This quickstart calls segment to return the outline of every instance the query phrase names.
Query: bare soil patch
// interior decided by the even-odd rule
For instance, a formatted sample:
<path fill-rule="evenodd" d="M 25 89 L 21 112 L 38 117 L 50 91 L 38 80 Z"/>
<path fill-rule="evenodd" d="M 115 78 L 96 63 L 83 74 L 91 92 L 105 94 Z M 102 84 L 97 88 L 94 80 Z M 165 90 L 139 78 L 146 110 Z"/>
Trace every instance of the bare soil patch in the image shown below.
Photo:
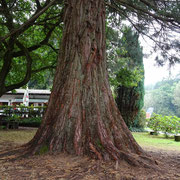
<path fill-rule="evenodd" d="M 20 151 L 19 144 L 9 141 L 0 141 L 0 180 L 52 180 L 82 180 L 80 179 L 89 180 L 153 180 L 180 180 L 180 156 L 179 152 L 175 151 L 162 151 L 155 149 L 145 149 L 158 163 L 158 169 L 154 170 L 147 168 L 133 167 L 123 161 L 118 164 L 118 165 L 114 162 L 103 162 L 91 159 L 87 157 L 80 157 L 67 155 L 62 153 L 54 155 L 47 154 L 39 156 L 39 155 L 24 157 L 21 156 L 22 152 Z"/>

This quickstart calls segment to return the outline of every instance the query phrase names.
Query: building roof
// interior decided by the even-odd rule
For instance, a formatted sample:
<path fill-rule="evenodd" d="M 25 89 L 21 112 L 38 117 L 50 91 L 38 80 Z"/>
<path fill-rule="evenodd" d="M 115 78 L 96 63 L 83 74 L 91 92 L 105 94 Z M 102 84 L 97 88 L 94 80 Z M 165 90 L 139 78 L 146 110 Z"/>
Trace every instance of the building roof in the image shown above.
<path fill-rule="evenodd" d="M 47 103 L 48 101 L 48 99 L 29 99 L 29 103 Z M 23 103 L 23 99 L 13 99 L 13 102 Z"/>
<path fill-rule="evenodd" d="M 48 95 L 52 92 L 49 90 L 35 89 L 28 89 L 29 94 L 46 94 Z M 10 91 L 5 94 L 24 94 L 26 90 L 27 89 L 16 89 L 15 92 Z"/>

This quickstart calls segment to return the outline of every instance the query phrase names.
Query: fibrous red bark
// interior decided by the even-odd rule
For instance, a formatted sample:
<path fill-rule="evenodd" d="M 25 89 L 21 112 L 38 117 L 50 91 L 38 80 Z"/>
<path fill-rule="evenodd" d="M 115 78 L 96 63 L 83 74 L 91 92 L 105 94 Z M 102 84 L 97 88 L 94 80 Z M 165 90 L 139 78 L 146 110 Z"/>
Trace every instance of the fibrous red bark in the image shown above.
<path fill-rule="evenodd" d="M 92 156 L 98 159 L 112 159 L 117 160 L 124 159 L 131 164 L 135 164 L 139 162 L 136 159 L 137 155 L 143 156 L 144 152 L 134 139 L 124 122 L 113 98 L 108 81 L 106 68 L 105 47 L 105 9 L 103 0 L 67 0 L 64 16 L 64 29 L 63 40 L 53 87 L 48 107 L 43 119 L 42 124 L 35 136 L 27 145 L 28 149 L 33 153 L 37 153 L 41 151 L 42 147 L 47 147 L 49 152 L 67 152 L 71 154 Z"/>

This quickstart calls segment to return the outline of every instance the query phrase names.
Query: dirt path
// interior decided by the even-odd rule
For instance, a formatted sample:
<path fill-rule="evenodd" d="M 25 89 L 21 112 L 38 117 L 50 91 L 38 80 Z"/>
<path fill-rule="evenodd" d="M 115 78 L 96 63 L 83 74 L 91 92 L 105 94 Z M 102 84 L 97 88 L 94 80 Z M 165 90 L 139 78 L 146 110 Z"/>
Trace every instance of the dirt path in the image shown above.
<path fill-rule="evenodd" d="M 50 155 L 33 156 L 24 158 L 18 158 L 18 154 L 13 150 L 18 150 L 17 145 L 11 142 L 0 142 L 0 180 L 82 180 L 80 179 L 89 180 L 140 180 L 180 180 L 180 155 L 178 152 L 164 151 L 153 151 L 148 148 L 148 153 L 152 155 L 156 159 L 158 163 L 159 170 L 146 169 L 135 167 L 129 166 L 126 162 L 121 162 L 118 166 L 113 162 L 104 162 L 96 161 L 87 157 L 81 157 L 71 156 L 66 154 Z"/>

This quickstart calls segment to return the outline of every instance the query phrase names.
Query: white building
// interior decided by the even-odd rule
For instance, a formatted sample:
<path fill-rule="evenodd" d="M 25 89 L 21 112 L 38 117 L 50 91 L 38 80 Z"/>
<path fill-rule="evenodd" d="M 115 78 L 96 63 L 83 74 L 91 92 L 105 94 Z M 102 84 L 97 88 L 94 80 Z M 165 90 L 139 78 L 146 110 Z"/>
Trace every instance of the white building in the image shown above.
<path fill-rule="evenodd" d="M 29 106 L 33 105 L 36 106 L 44 106 L 42 105 L 47 104 L 50 96 L 50 90 L 42 90 L 34 89 L 30 89 L 28 90 L 29 94 Z M 26 90 L 27 89 L 16 89 L 15 92 L 8 92 L 4 94 L 4 95 L 0 97 L 0 105 L 18 105 L 23 103 L 23 97 Z"/>

